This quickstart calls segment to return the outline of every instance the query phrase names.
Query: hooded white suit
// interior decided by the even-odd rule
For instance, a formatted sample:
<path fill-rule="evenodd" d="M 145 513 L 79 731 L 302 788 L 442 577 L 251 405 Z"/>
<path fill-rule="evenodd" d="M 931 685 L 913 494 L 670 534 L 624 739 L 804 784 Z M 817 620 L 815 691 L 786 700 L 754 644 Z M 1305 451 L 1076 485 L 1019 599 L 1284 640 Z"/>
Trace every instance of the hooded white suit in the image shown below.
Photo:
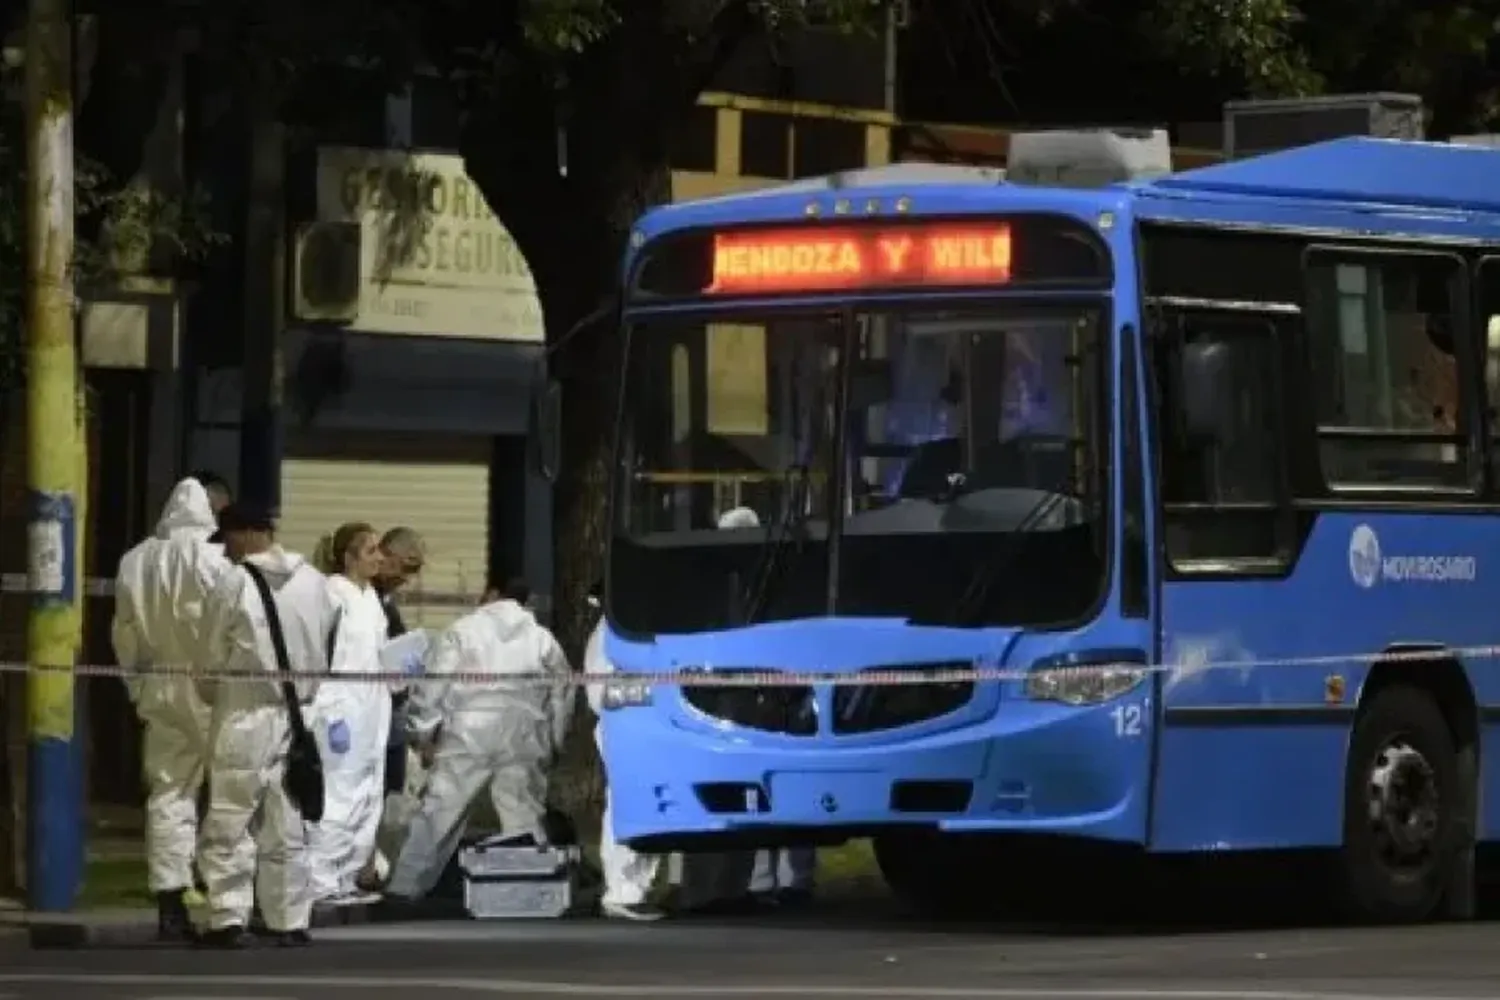
<path fill-rule="evenodd" d="M 112 642 L 118 663 L 128 669 L 156 666 L 183 670 L 205 661 L 204 615 L 206 602 L 229 565 L 221 546 L 207 542 L 217 525 L 205 488 L 194 478 L 177 483 L 163 510 L 154 536 L 135 546 L 123 556 L 116 579 Z M 192 865 L 198 825 L 198 796 L 205 776 L 209 711 L 190 678 L 147 675 L 126 679 L 127 690 L 144 727 L 143 768 L 148 790 L 146 821 L 148 880 L 152 892 L 167 893 L 188 889 L 193 885 Z"/>
<path fill-rule="evenodd" d="M 374 853 L 385 793 L 385 770 L 392 706 L 389 687 L 365 681 L 321 685 L 308 721 L 316 734 L 324 766 L 325 784 L 325 810 L 322 820 L 310 830 L 309 859 L 315 899 L 329 899 L 354 894 L 358 874 Z M 379 597 L 371 586 L 361 588 L 342 575 L 329 577 L 329 593 L 342 609 L 331 673 L 374 674 L 382 671 L 380 649 L 386 640 L 387 620 Z"/>
<path fill-rule="evenodd" d="M 228 670 L 265 673 L 265 681 L 228 680 L 212 684 L 210 803 L 200 834 L 198 859 L 208 896 L 208 929 L 246 928 L 255 903 L 271 931 L 306 930 L 312 903 L 307 867 L 304 820 L 284 790 L 283 777 L 289 741 L 289 724 L 264 604 L 248 573 L 238 568 L 227 574 L 212 598 L 210 642 L 213 660 Z M 338 606 L 329 594 L 328 579 L 297 555 L 275 547 L 246 559 L 262 571 L 274 595 L 292 670 L 300 672 L 328 671 L 328 639 L 338 621 Z M 318 685 L 303 679 L 297 684 L 305 719 Z"/>
<path fill-rule="evenodd" d="M 565 740 L 574 702 L 569 663 L 555 637 L 521 604 L 503 599 L 484 606 L 455 622 L 428 650 L 425 683 L 415 689 L 408 707 L 408 730 L 421 741 L 437 739 L 436 754 L 419 810 L 412 822 L 386 889 L 391 896 L 420 899 L 433 889 L 459 845 L 469 804 L 486 785 L 506 836 L 531 835 L 539 844 L 547 841 L 543 827 L 549 766 Z M 505 677 L 530 673 L 555 675 L 559 683 L 514 682 Z M 489 675 L 490 680 L 441 683 L 441 677 L 458 673 Z"/>
<path fill-rule="evenodd" d="M 656 881 L 661 861 L 659 856 L 641 854 L 617 842 L 614 836 L 608 773 L 605 777 L 605 801 L 601 827 L 600 855 L 605 887 L 601 903 L 608 910 L 618 907 L 638 906 L 645 903 Z M 611 674 L 615 667 L 604 654 L 605 621 L 601 619 L 592 632 L 586 647 L 584 668 L 586 675 Z M 602 685 L 589 685 L 587 697 L 596 716 L 602 716 L 604 689 Z M 595 739 L 602 761 L 606 760 L 603 726 L 595 724 Z"/>

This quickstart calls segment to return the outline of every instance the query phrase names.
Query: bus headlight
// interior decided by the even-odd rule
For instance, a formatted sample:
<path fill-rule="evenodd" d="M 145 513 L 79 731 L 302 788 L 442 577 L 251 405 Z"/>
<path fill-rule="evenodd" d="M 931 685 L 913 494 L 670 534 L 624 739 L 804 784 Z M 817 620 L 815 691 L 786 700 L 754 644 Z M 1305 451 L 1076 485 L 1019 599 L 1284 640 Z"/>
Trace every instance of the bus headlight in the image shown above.
<path fill-rule="evenodd" d="M 1025 694 L 1033 700 L 1058 702 L 1075 706 L 1099 704 L 1124 695 L 1142 683 L 1148 675 L 1148 670 L 1143 666 L 1098 664 L 1085 666 L 1075 665 L 1039 668 L 1030 673 L 1025 680 Z"/>
<path fill-rule="evenodd" d="M 603 693 L 602 706 L 605 710 L 612 710 L 649 705 L 652 701 L 651 685 L 644 682 L 631 682 L 620 684 L 612 684 L 606 685 Z"/>

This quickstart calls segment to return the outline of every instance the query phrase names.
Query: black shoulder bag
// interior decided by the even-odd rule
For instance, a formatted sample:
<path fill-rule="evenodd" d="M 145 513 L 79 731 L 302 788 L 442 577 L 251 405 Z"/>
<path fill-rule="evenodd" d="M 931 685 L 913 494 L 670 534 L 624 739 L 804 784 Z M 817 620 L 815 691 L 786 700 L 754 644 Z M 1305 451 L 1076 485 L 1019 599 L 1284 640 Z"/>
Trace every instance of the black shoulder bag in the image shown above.
<path fill-rule="evenodd" d="M 256 586 L 264 606 L 279 671 L 284 675 L 281 686 L 290 728 L 290 740 L 283 780 L 284 788 L 306 822 L 319 822 L 324 814 L 325 790 L 323 767 L 316 740 L 305 724 L 297 691 L 291 677 L 292 671 L 282 626 L 272 592 L 263 574 L 257 567 L 247 561 L 242 564 Z"/>

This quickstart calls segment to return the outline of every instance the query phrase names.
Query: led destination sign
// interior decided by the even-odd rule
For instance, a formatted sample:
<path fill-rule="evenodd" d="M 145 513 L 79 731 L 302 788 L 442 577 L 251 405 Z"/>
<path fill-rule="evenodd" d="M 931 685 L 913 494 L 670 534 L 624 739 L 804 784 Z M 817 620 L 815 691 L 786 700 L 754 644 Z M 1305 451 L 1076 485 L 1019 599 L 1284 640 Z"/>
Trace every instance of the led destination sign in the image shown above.
<path fill-rule="evenodd" d="M 712 281 L 705 292 L 716 295 L 750 294 L 919 285 L 956 286 L 1009 283 L 1012 275 L 1012 229 L 1007 225 L 942 224 L 889 227 L 806 228 L 716 234 L 713 239 Z"/>

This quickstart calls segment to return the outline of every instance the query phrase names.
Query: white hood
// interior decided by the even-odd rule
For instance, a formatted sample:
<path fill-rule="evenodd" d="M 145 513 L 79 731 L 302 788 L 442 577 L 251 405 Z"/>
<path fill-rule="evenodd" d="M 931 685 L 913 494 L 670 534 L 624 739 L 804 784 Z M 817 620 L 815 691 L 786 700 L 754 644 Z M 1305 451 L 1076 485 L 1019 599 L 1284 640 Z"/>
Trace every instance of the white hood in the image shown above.
<path fill-rule="evenodd" d="M 268 583 L 273 590 L 278 590 L 285 585 L 298 570 L 307 565 L 306 560 L 298 554 L 286 551 L 279 545 L 274 545 L 266 551 L 245 557 L 246 561 L 256 566 L 265 576 Z"/>
<path fill-rule="evenodd" d="M 740 506 L 726 511 L 721 515 L 717 523 L 717 528 L 721 530 L 748 529 L 760 527 L 760 519 L 754 510 L 748 507 Z"/>
<path fill-rule="evenodd" d="M 161 539 L 167 539 L 178 533 L 187 532 L 207 538 L 216 531 L 217 525 L 208 494 L 202 485 L 196 479 L 187 478 L 177 484 L 168 498 L 156 527 L 155 536 Z"/>
<path fill-rule="evenodd" d="M 537 625 L 534 615 L 524 606 L 510 599 L 502 599 L 480 607 L 478 613 L 487 617 L 502 641 L 511 641 Z"/>

